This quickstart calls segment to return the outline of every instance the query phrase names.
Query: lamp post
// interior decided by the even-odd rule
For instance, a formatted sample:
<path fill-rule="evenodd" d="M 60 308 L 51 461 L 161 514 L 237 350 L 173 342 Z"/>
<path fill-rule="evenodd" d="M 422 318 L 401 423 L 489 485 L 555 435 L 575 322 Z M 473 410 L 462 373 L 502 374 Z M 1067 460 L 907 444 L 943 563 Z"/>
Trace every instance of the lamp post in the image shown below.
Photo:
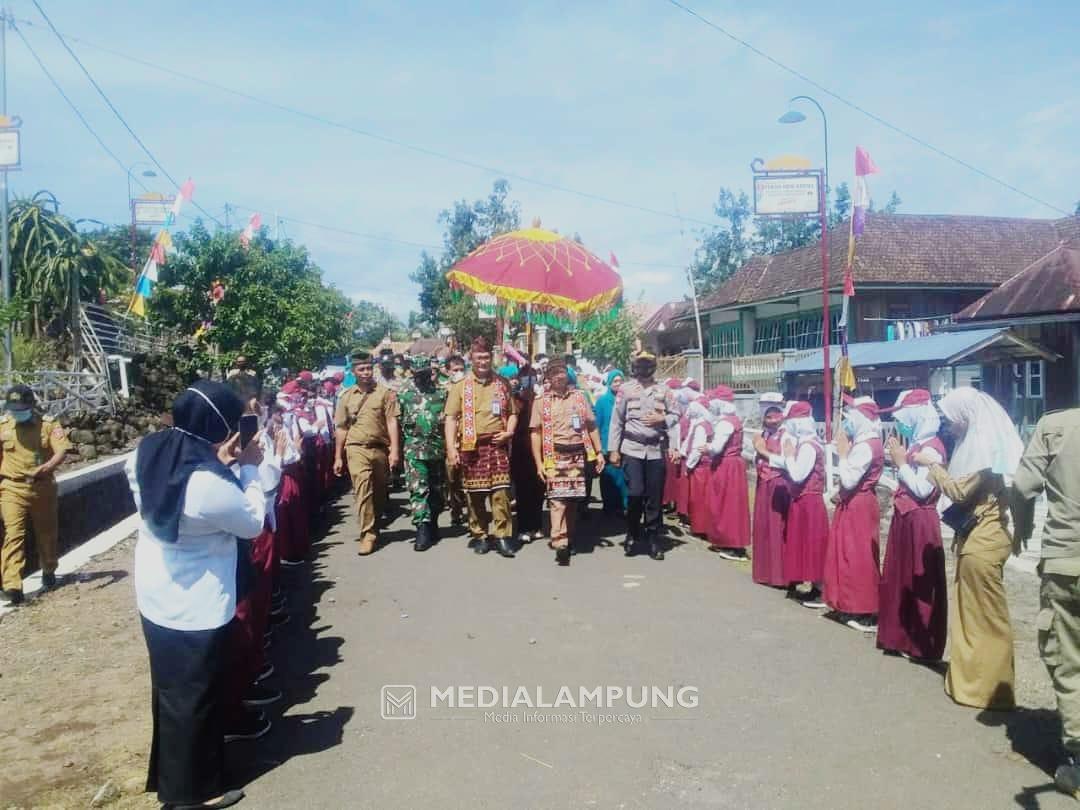
<path fill-rule="evenodd" d="M 130 222 L 130 262 L 133 273 L 138 273 L 136 250 L 136 223 L 134 199 L 132 193 L 133 170 L 141 166 L 150 167 L 150 163 L 138 162 L 127 168 L 127 186 L 129 206 L 131 219 Z M 157 177 L 156 172 L 151 168 L 147 168 L 141 172 L 141 176 L 149 178 Z"/>
<path fill-rule="evenodd" d="M 822 296 L 823 315 L 822 317 L 824 409 L 826 442 L 832 440 L 832 374 L 830 359 L 831 330 L 830 325 L 829 302 L 829 243 L 827 219 L 828 165 L 828 132 L 827 117 L 821 105 L 812 97 L 801 95 L 792 98 L 788 103 L 793 104 L 798 101 L 808 101 L 818 109 L 822 117 L 824 133 L 824 169 L 821 188 L 819 192 L 819 210 L 821 233 Z M 805 121 L 807 116 L 797 110 L 791 108 L 777 120 L 783 124 L 793 124 Z"/>

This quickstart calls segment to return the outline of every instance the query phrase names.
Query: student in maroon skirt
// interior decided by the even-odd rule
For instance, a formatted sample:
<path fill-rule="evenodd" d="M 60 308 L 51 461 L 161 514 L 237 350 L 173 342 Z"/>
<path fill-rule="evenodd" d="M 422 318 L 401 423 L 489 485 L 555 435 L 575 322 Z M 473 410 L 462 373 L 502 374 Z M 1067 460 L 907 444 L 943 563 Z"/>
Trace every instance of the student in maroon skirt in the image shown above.
<path fill-rule="evenodd" d="M 753 547 L 752 576 L 754 583 L 775 587 L 786 587 L 788 583 L 784 575 L 783 557 L 784 547 L 784 534 L 789 505 L 789 496 L 787 480 L 782 471 L 769 465 L 769 456 L 782 454 L 781 444 L 784 402 L 781 393 L 764 393 L 760 399 L 763 429 L 754 439 L 757 480 L 755 493 L 752 540 Z"/>
<path fill-rule="evenodd" d="M 807 607 L 825 607 L 820 600 L 820 587 L 824 573 L 824 560 L 829 531 L 829 522 L 823 495 L 825 488 L 825 452 L 816 430 L 810 404 L 804 401 L 788 402 L 785 414 L 782 454 L 770 455 L 770 465 L 785 472 L 791 499 L 785 531 L 784 546 L 784 577 L 788 584 L 790 596 L 796 596 L 795 587 L 801 583 L 811 583 L 812 589 L 801 598 Z"/>
<path fill-rule="evenodd" d="M 714 434 L 709 412 L 701 399 L 690 402 L 687 411 L 688 426 L 680 453 L 683 458 L 684 474 L 687 480 L 687 511 L 691 533 L 705 538 L 710 532 L 712 521 L 710 510 L 710 480 L 711 476 L 710 461 L 707 450 Z"/>
<path fill-rule="evenodd" d="M 677 494 L 678 478 L 680 474 L 681 466 L 678 452 L 682 439 L 678 434 L 679 427 L 677 423 L 672 429 L 673 444 L 665 463 L 666 473 L 662 501 L 664 509 L 669 512 L 675 509 Z M 675 378 L 669 378 L 666 383 L 667 387 L 677 394 L 681 387 L 681 381 Z M 682 415 L 680 411 L 679 415 L 680 419 Z M 683 408 L 680 402 L 679 407 Z"/>
<path fill-rule="evenodd" d="M 887 449 L 896 467 L 899 486 L 894 499 L 894 511 L 888 537 L 881 583 L 877 646 L 883 650 L 923 660 L 938 661 L 942 658 L 946 642 L 948 612 L 945 561 L 937 503 L 941 494 L 929 477 L 929 467 L 915 465 L 912 458 L 920 452 L 933 457 L 942 466 L 947 461 L 945 448 L 939 437 L 940 419 L 927 390 L 902 391 L 892 411 L 898 432 L 909 443 L 906 449 L 894 438 L 890 439 Z"/>
<path fill-rule="evenodd" d="M 880 512 L 875 492 L 884 464 L 884 453 L 878 407 L 871 397 L 848 398 L 841 429 L 836 438 L 839 485 L 838 502 L 833 516 L 825 562 L 824 601 L 850 628 L 865 632 L 875 632 L 879 603 L 879 534 Z"/>
<path fill-rule="evenodd" d="M 709 409 L 714 419 L 713 435 L 709 450 L 711 461 L 710 489 L 708 494 L 711 516 L 709 538 L 712 549 L 727 560 L 747 560 L 746 548 L 751 544 L 748 488 L 745 462 L 742 457 L 743 439 L 743 424 L 735 412 L 734 393 L 729 387 L 721 385 L 711 391 L 708 396 Z"/>
<path fill-rule="evenodd" d="M 681 414 L 677 424 L 680 456 L 676 461 L 677 471 L 674 488 L 676 513 L 680 521 L 685 525 L 689 525 L 689 473 L 685 464 L 686 459 L 682 452 L 690 434 L 690 424 L 689 409 L 690 403 L 700 398 L 700 393 L 693 387 L 698 384 L 691 378 L 686 378 L 676 398 Z"/>

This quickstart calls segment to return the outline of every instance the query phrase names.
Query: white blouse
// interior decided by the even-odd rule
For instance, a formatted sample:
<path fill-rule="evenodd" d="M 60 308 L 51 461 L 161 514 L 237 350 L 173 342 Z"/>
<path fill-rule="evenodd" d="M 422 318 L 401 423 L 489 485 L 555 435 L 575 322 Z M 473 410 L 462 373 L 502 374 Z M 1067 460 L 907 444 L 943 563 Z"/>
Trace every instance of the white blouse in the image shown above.
<path fill-rule="evenodd" d="M 257 466 L 240 467 L 238 476 L 242 489 L 228 485 L 212 472 L 197 470 L 189 478 L 175 543 L 162 542 L 150 533 L 143 521 L 140 525 L 135 551 L 134 580 L 138 609 L 147 620 L 166 628 L 191 631 L 214 629 L 226 624 L 234 617 L 236 605 L 237 538 L 251 539 L 258 536 L 263 528 L 267 505 Z M 125 470 L 137 508 L 141 502 L 139 485 L 135 476 L 137 451 L 126 461 Z"/>

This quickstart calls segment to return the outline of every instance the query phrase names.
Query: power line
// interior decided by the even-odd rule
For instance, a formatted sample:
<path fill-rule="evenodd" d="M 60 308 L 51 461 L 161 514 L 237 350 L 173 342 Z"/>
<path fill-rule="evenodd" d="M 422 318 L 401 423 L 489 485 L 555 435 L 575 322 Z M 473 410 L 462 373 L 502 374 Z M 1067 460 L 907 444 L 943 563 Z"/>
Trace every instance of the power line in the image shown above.
<path fill-rule="evenodd" d="M 1071 212 L 1030 194 L 958 157 L 947 152 L 873 113 L 795 69 L 781 62 L 762 50 L 700 14 L 677 0 L 667 0 L 670 4 L 793 76 L 809 84 L 844 105 L 866 116 L 877 123 L 927 149 L 1011 191 L 1061 214 L 1068 216 Z"/>
<path fill-rule="evenodd" d="M 180 185 L 163 166 L 135 132 L 92 75 L 58 30 L 37 0 L 32 0 L 34 5 L 61 44 L 72 58 L 112 112 L 144 152 L 150 160 L 177 189 Z M 192 200 L 192 204 L 200 211 L 215 222 L 220 224 L 213 215 Z"/>
<path fill-rule="evenodd" d="M 528 184 L 631 210 L 676 220 L 681 219 L 676 213 L 652 208 L 549 182 L 490 166 L 433 149 L 408 142 L 372 131 L 363 129 L 285 104 L 265 98 L 200 77 L 179 71 L 72 36 L 71 40 L 121 59 L 131 62 L 259 104 L 336 129 L 428 156 L 454 163 L 495 175 L 509 178 Z M 681 220 L 712 228 L 715 223 L 683 216 Z"/>
<path fill-rule="evenodd" d="M 441 250 L 443 246 L 422 243 L 374 234 L 366 233 L 344 228 L 311 221 L 304 220 L 285 215 L 279 215 L 278 219 L 282 222 L 311 227 L 331 232 L 348 235 L 371 240 L 380 241 L 412 247 L 435 250 Z M 231 208 L 256 213 L 261 213 L 266 210 L 238 204 L 230 203 Z"/>
<path fill-rule="evenodd" d="M 20 28 L 12 20 L 11 27 L 23 43 L 43 73 L 102 149 L 124 172 L 128 174 L 128 169 L 118 156 L 109 148 L 61 86 L 58 81 L 48 69 L 38 54 L 30 44 Z M 145 191 L 149 190 L 145 184 L 135 176 L 131 178 Z"/>

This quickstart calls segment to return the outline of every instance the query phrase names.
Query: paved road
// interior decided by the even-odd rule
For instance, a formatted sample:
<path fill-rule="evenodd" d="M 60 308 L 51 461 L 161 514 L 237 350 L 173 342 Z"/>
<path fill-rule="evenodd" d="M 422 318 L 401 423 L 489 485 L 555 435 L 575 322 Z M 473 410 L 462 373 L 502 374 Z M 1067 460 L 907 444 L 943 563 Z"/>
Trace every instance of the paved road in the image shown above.
<path fill-rule="evenodd" d="M 344 499 L 332 508 L 329 520 L 337 526 L 315 547 L 313 563 L 293 575 L 302 582 L 293 599 L 294 617 L 274 651 L 288 699 L 271 735 L 254 746 L 230 745 L 231 758 L 244 763 L 251 805 L 260 808 L 594 807 L 849 808 L 1059 808 L 1075 803 L 1054 793 L 1045 772 L 1046 741 L 1035 732 L 1047 725 L 1046 713 L 1020 712 L 1005 719 L 954 706 L 943 693 L 939 673 L 876 652 L 873 641 L 785 600 L 781 593 L 752 584 L 746 566 L 724 562 L 695 541 L 679 545 L 662 564 L 643 557 L 627 560 L 617 546 L 577 555 L 569 569 L 556 568 L 545 545 L 534 543 L 513 560 L 468 553 L 463 537 L 449 538 L 423 556 L 412 551 L 408 523 L 400 518 L 386 534 L 387 545 L 368 559 L 356 556 Z M 538 722 L 527 708 L 514 708 L 517 722 L 495 723 L 480 709 L 430 708 L 431 686 L 541 687 L 551 703 L 561 686 L 698 687 L 697 708 L 609 709 L 642 716 L 634 725 Z M 415 720 L 381 720 L 380 691 L 383 684 L 411 684 L 419 688 Z M 542 717 L 577 713 L 562 707 L 537 710 Z M 616 526 L 605 526 L 607 536 L 618 540 Z"/>

